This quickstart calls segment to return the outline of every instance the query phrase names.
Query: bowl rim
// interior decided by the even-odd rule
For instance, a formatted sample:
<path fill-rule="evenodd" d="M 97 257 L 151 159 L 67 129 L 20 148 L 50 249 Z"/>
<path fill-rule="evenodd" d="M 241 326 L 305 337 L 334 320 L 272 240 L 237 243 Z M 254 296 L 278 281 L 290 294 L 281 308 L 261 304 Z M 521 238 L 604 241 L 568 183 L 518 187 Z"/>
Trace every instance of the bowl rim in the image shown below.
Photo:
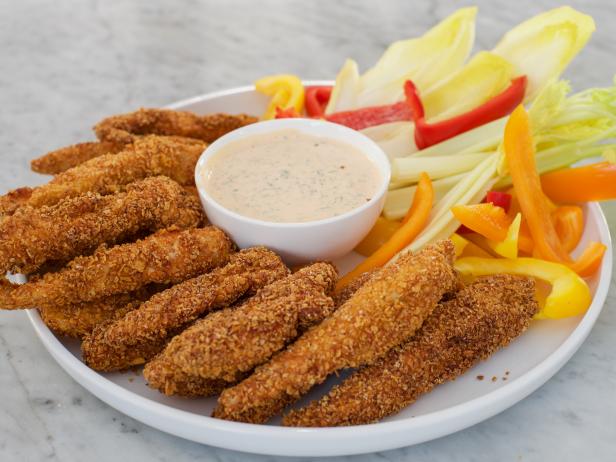
<path fill-rule="evenodd" d="M 224 135 L 206 147 L 199 158 L 195 167 L 195 184 L 203 202 L 236 221 L 251 225 L 281 230 L 313 228 L 343 221 L 364 213 L 379 203 L 387 192 L 391 176 L 391 168 L 388 157 L 379 145 L 367 136 L 360 132 L 341 125 L 322 120 L 306 118 L 285 118 L 262 121 L 238 128 Z M 209 159 L 216 155 L 220 149 L 232 142 L 254 135 L 277 131 L 289 128 L 313 135 L 338 141 L 352 139 L 358 141 L 352 145 L 372 162 L 378 170 L 381 177 L 378 190 L 368 201 L 339 215 L 322 219 L 303 222 L 273 222 L 243 215 L 226 207 L 212 197 L 207 191 L 203 182 L 202 173 Z M 338 139 L 322 131 L 333 131 L 342 134 Z M 362 143 L 363 147 L 357 146 Z"/>

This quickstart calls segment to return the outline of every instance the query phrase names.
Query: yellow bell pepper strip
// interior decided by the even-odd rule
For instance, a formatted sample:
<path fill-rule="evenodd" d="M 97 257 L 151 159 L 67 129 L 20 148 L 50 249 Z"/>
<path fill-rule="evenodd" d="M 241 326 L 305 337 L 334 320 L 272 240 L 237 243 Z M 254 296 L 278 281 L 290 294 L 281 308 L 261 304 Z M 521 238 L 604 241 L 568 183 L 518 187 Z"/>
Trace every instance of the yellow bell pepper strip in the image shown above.
<path fill-rule="evenodd" d="M 363 240 L 356 246 L 354 250 L 364 256 L 369 256 L 375 252 L 391 238 L 396 231 L 400 228 L 401 224 L 399 221 L 388 220 L 383 217 L 379 217 L 373 227 Z"/>
<path fill-rule="evenodd" d="M 542 190 L 535 162 L 535 151 L 530 128 L 528 114 L 521 104 L 513 111 L 506 124 L 503 141 L 505 154 L 515 193 L 523 215 L 527 222 L 534 244 L 534 252 L 540 257 L 550 261 L 563 262 L 570 262 L 569 255 L 563 247 L 557 234 L 551 219 L 550 206 Z"/>
<path fill-rule="evenodd" d="M 577 246 L 582 236 L 584 229 L 584 217 L 582 209 L 578 206 L 560 206 L 552 213 L 552 217 L 557 234 L 559 237 L 563 246 L 567 252 L 573 251 Z"/>
<path fill-rule="evenodd" d="M 457 270 L 464 275 L 471 276 L 479 276 L 502 273 L 533 277 L 548 282 L 552 285 L 552 290 L 545 300 L 545 304 L 535 317 L 539 319 L 556 319 L 579 315 L 584 313 L 590 305 L 592 298 L 589 287 L 584 280 L 568 267 L 562 264 L 531 258 L 503 259 L 489 259 L 468 257 L 457 260 L 454 265 Z"/>
<path fill-rule="evenodd" d="M 460 257 L 469 243 L 469 241 L 463 237 L 456 233 L 454 233 L 450 238 L 454 245 L 454 249 L 456 258 Z"/>
<path fill-rule="evenodd" d="M 449 238 L 454 244 L 454 249 L 456 257 L 457 258 L 464 256 L 465 257 L 471 257 L 492 258 L 493 256 L 478 245 L 469 239 L 473 239 L 473 237 L 482 237 L 475 233 L 467 235 L 468 239 L 456 233 L 455 233 Z"/>
<path fill-rule="evenodd" d="M 383 266 L 397 253 L 411 243 L 424 228 L 428 221 L 432 207 L 434 198 L 434 192 L 430 178 L 426 173 L 422 172 L 413 199 L 411 207 L 414 211 L 410 219 L 399 228 L 388 241 L 369 257 L 361 263 L 355 268 L 339 280 L 336 286 L 336 292 L 347 286 L 353 280 L 362 274 L 366 272 Z"/>
<path fill-rule="evenodd" d="M 529 255 L 533 255 L 534 244 L 526 221 L 522 215 L 518 239 L 519 239 L 518 246 L 520 250 Z M 521 213 L 521 209 L 513 188 L 510 188 L 507 192 L 511 197 L 510 206 L 507 213 L 512 219 L 519 213 Z"/>
<path fill-rule="evenodd" d="M 491 203 L 480 203 L 482 204 L 460 205 L 452 207 L 451 211 L 456 219 L 460 221 L 465 227 L 491 240 L 499 242 L 506 238 L 508 228 L 510 227 L 512 221 L 502 207 L 496 206 Z"/>
<path fill-rule="evenodd" d="M 475 247 L 475 249 L 471 249 L 467 247 L 468 250 L 474 250 L 473 256 L 478 256 L 489 258 L 498 258 L 499 256 L 491 247 L 489 244 L 490 241 L 485 237 L 477 233 L 472 232 L 465 235 L 465 238 L 471 242 Z M 471 256 L 469 253 L 465 251 L 464 254 L 466 256 Z"/>
<path fill-rule="evenodd" d="M 600 162 L 595 164 L 574 168 L 569 168 L 544 174 L 541 177 L 541 185 L 544 193 L 554 201 L 562 203 L 569 203 L 584 202 L 616 199 L 616 165 L 609 162 Z"/>
<path fill-rule="evenodd" d="M 285 109 L 294 108 L 297 113 L 301 113 L 304 105 L 305 96 L 304 87 L 301 81 L 298 77 L 293 75 L 282 74 L 264 77 L 255 82 L 255 88 L 258 92 L 271 97 L 270 101 L 266 110 L 261 118 L 264 120 L 269 120 L 275 118 L 276 114 L 276 108 Z"/>
<path fill-rule="evenodd" d="M 590 277 L 598 270 L 601 264 L 603 256 L 606 250 L 606 246 L 604 244 L 597 242 L 591 242 L 586 248 L 582 254 L 574 263 L 570 264 L 571 269 L 575 271 L 579 275 L 583 277 Z"/>
<path fill-rule="evenodd" d="M 511 259 L 517 258 L 519 245 L 519 234 L 522 215 L 518 213 L 509 227 L 505 239 L 501 241 L 494 241 L 488 240 L 487 242 L 491 249 L 499 255 Z"/>
<path fill-rule="evenodd" d="M 468 244 L 467 244 L 462 253 L 461 257 L 469 257 L 490 258 L 494 258 L 494 256 L 488 252 L 474 241 L 474 238 L 477 237 L 484 239 L 486 239 L 482 237 L 475 233 L 473 233 L 468 236 L 469 240 Z"/>

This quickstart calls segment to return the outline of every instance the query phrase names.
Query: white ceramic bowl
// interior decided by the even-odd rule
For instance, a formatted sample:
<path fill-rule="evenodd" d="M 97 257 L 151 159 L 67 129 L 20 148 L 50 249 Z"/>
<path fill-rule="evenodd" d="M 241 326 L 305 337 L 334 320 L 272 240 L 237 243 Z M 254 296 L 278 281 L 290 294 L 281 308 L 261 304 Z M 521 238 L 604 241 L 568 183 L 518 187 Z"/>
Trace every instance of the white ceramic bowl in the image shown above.
<path fill-rule="evenodd" d="M 195 179 L 202 204 L 211 223 L 225 230 L 241 248 L 259 245 L 265 245 L 280 254 L 287 263 L 295 264 L 318 260 L 333 260 L 350 252 L 371 229 L 382 210 L 391 173 L 388 158 L 379 146 L 363 134 L 340 125 L 318 120 L 303 118 L 295 118 L 265 121 L 240 128 L 218 139 L 207 148 L 199 159 L 195 171 Z M 312 135 L 344 142 L 356 148 L 372 161 L 381 173 L 381 183 L 376 194 L 364 204 L 343 214 L 331 218 L 299 223 L 278 223 L 259 220 L 241 215 L 224 207 L 213 199 L 206 191 L 203 172 L 209 159 L 231 142 L 257 134 L 266 134 L 284 129 L 294 129 Z"/>

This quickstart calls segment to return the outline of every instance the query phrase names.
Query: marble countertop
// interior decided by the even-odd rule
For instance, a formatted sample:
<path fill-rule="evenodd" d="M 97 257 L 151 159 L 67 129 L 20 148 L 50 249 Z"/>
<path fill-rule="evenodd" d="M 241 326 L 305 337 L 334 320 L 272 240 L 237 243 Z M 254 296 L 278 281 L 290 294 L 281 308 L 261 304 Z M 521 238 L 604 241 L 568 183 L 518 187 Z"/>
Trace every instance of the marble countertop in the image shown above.
<path fill-rule="evenodd" d="M 363 68 L 372 64 L 390 41 L 418 34 L 457 7 L 454 1 L 329 2 L 325 1 L 153 1 L 143 2 L 111 1 L 27 0 L 15 2 L 3 1 L 0 22 L 0 192 L 22 185 L 41 183 L 45 179 L 29 171 L 29 159 L 54 148 L 91 138 L 90 126 L 104 116 L 132 110 L 140 106 L 156 106 L 198 94 L 248 83 L 263 75 L 286 71 L 308 78 L 332 78 L 346 56 L 354 56 Z M 95 398 L 65 374 L 40 344 L 23 312 L 0 312 L 0 461 L 89 461 L 124 460 L 171 461 L 210 460 L 241 461 L 282 460 L 227 451 L 195 444 L 160 432 L 124 416 Z M 616 292 L 612 289 L 607 304 L 589 338 L 574 357 L 552 380 L 519 404 L 493 418 L 459 433 L 414 447 L 352 458 L 365 461 L 516 461 L 613 460 L 616 453 Z M 595 17 L 599 31 L 567 72 L 575 88 L 609 84 L 615 71 L 613 25 L 616 21 L 616 6 L 607 0 L 569 2 Z M 480 1 L 477 44 L 488 50 L 505 30 L 525 18 L 557 4 L 548 0 Z M 616 203 L 607 203 L 604 207 L 612 232 L 616 232 Z"/>

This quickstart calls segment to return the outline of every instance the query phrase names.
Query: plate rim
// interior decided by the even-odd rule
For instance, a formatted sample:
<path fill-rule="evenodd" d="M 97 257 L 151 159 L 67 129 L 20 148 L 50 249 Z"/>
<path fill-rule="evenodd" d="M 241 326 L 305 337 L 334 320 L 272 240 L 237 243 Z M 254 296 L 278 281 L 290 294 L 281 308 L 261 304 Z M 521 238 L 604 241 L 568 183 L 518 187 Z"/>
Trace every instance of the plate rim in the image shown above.
<path fill-rule="evenodd" d="M 419 416 L 392 421 L 349 427 L 317 428 L 295 428 L 225 421 L 179 409 L 149 399 L 120 386 L 88 367 L 68 350 L 42 321 L 37 309 L 27 310 L 27 315 L 37 335 L 49 353 L 74 380 L 104 402 L 121 412 L 145 424 L 174 435 L 198 442 L 237 451 L 280 456 L 329 456 L 352 455 L 397 448 L 420 443 L 462 430 L 501 412 L 523 399 L 550 379 L 572 356 L 587 338 L 603 308 L 610 287 L 612 271 L 612 242 L 606 218 L 599 204 L 594 202 L 587 204 L 596 222 L 600 239 L 607 246 L 606 255 L 602 263 L 599 280 L 591 305 L 571 334 L 549 355 L 527 372 L 499 388 L 460 404 Z M 171 109 L 177 109 L 200 102 L 254 90 L 254 86 L 248 85 L 209 93 L 181 100 L 166 106 Z M 326 80 L 308 80 L 305 85 L 327 85 L 333 82 Z M 278 439 L 282 444 L 273 446 L 271 442 Z M 192 431 L 181 428 L 183 424 L 191 427 Z"/>

